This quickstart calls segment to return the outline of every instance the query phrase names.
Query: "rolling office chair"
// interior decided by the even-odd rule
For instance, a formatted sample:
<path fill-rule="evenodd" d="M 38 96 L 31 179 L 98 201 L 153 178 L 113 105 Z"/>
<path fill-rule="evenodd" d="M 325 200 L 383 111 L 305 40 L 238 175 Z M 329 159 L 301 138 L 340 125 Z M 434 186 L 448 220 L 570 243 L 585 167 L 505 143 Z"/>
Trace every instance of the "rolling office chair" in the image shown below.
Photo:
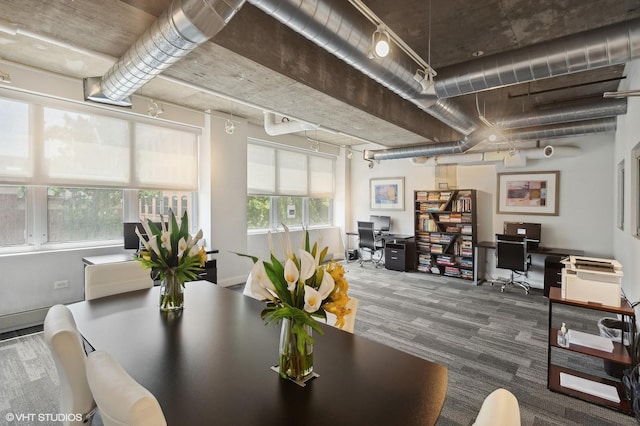
<path fill-rule="evenodd" d="M 360 264 L 362 268 L 364 261 L 371 261 L 377 268 L 382 261 L 383 255 L 384 244 L 381 238 L 376 237 L 374 229 L 373 222 L 364 222 L 358 221 L 359 250 L 360 252 Z M 369 259 L 365 259 L 363 255 L 365 251 L 369 252 Z M 379 257 L 375 257 L 377 253 L 379 253 Z"/>
<path fill-rule="evenodd" d="M 502 284 L 501 290 L 503 293 L 508 285 L 518 286 L 524 289 L 528 295 L 531 287 L 527 282 L 515 279 L 515 274 L 526 277 L 531 261 L 531 257 L 527 253 L 527 245 L 525 237 L 520 235 L 516 235 L 496 234 L 496 259 L 497 257 L 496 267 L 502 269 L 507 269 L 511 270 L 511 275 L 510 280 Z"/>

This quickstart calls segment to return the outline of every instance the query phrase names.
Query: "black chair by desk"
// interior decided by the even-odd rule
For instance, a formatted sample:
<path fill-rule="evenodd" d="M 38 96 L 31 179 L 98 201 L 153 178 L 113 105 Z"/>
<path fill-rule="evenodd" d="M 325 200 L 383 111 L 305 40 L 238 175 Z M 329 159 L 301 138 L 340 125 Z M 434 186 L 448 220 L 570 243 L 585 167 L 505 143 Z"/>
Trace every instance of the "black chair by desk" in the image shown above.
<path fill-rule="evenodd" d="M 527 245 L 525 237 L 520 235 L 516 235 L 496 234 L 496 267 L 502 269 L 507 269 L 511 270 L 511 275 L 510 280 L 502 284 L 501 290 L 503 293 L 508 285 L 518 286 L 524 289 L 528 295 L 531 287 L 527 282 L 520 280 L 516 280 L 515 277 L 517 275 L 526 277 L 531 262 L 531 258 L 527 251 Z"/>
<path fill-rule="evenodd" d="M 377 268 L 382 261 L 384 244 L 381 238 L 377 237 L 375 234 L 373 222 L 364 222 L 358 221 L 359 250 L 360 252 L 360 265 L 363 266 L 364 261 L 371 261 Z M 369 259 L 365 259 L 363 255 L 365 251 L 369 252 Z M 376 259 L 376 254 L 380 255 Z"/>

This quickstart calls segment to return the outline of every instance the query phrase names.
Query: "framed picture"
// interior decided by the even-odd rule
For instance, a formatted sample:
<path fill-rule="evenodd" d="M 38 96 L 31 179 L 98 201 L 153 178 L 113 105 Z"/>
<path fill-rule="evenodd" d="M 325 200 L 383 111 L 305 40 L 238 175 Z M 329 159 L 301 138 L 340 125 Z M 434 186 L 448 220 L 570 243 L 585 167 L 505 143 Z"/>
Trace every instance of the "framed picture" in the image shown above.
<path fill-rule="evenodd" d="M 546 171 L 544 172 L 516 173 L 499 173 L 497 185 L 497 213 L 510 214 L 551 215 L 558 215 L 559 185 L 559 171 Z"/>
<path fill-rule="evenodd" d="M 404 210 L 404 177 L 399 177 L 395 178 L 370 178 L 370 210 Z"/>

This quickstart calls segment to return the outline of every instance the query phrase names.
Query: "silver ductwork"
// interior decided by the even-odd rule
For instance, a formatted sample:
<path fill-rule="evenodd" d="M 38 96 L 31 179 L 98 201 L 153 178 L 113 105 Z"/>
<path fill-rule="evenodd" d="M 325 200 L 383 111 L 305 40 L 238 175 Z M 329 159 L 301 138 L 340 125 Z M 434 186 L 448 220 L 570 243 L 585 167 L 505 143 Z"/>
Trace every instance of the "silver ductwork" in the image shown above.
<path fill-rule="evenodd" d="M 150 80 L 219 32 L 244 4 L 245 0 L 174 0 L 169 7 L 147 30 L 129 50 L 109 69 L 101 79 L 92 78 L 85 82 L 85 98 L 99 102 L 123 105 L 123 101 Z"/>
<path fill-rule="evenodd" d="M 613 65 L 625 63 L 640 56 L 640 19 L 635 19 L 533 45 L 521 49 L 489 56 L 438 70 L 438 77 L 435 83 L 435 90 L 439 99 L 447 98 L 495 88 Z"/>
<path fill-rule="evenodd" d="M 579 121 L 597 119 L 607 117 L 612 117 L 626 113 L 627 109 L 627 99 L 604 100 L 565 107 L 551 109 L 524 114 L 515 115 L 500 119 L 489 120 L 497 127 L 503 129 L 513 129 Z"/>
<path fill-rule="evenodd" d="M 456 142 L 422 145 L 379 150 L 365 150 L 362 157 L 368 161 L 373 161 L 419 157 L 429 157 L 463 153 L 484 139 L 491 130 L 487 129 L 473 134 L 478 138 L 466 138 L 461 141 Z M 605 118 L 602 119 L 571 123 L 565 123 L 537 128 L 526 128 L 503 132 L 504 136 L 511 140 L 533 140 L 557 138 L 584 134 L 616 132 L 616 118 Z M 456 150 L 451 149 L 452 145 L 458 146 Z"/>
<path fill-rule="evenodd" d="M 435 102 L 426 95 L 422 94 L 422 87 L 414 78 L 417 66 L 412 59 L 399 49 L 395 50 L 394 54 L 384 59 L 373 60 L 368 57 L 371 41 L 371 34 L 377 28 L 346 0 L 326 1 L 275 0 L 247 0 L 252 4 L 292 29 L 402 97 L 418 106 L 422 110 L 464 135 L 468 135 L 480 126 L 479 120 L 468 116 L 451 101 L 439 100 Z"/>
<path fill-rule="evenodd" d="M 564 123 L 541 127 L 542 128 L 526 128 L 503 132 L 506 137 L 511 140 L 527 140 L 550 139 L 584 134 L 603 133 L 615 132 L 616 128 L 616 118 L 606 118 L 573 123 Z"/>

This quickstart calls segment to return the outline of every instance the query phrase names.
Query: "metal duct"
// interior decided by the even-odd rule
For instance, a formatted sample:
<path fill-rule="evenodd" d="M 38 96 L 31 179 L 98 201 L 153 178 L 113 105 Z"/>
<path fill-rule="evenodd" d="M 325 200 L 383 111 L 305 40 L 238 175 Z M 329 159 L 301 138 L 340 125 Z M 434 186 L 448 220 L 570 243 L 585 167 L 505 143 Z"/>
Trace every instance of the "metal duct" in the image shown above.
<path fill-rule="evenodd" d="M 616 118 L 603 118 L 605 119 L 592 120 L 588 121 L 547 126 L 540 128 L 528 128 L 515 130 L 507 132 L 503 132 L 506 137 L 511 140 L 530 140 L 547 139 L 586 134 L 615 132 L 616 128 Z"/>
<path fill-rule="evenodd" d="M 374 161 L 418 157 L 429 157 L 463 153 L 487 137 L 490 129 L 477 132 L 457 142 L 440 143 L 380 150 L 365 150 L 363 156 L 365 160 Z M 584 134 L 616 132 L 616 118 L 605 118 L 601 119 L 549 126 L 538 128 L 528 128 L 502 132 L 509 140 L 533 140 L 555 138 Z M 452 150 L 451 146 L 457 146 L 456 151 Z"/>
<path fill-rule="evenodd" d="M 545 111 L 516 115 L 500 119 L 490 120 L 496 127 L 506 129 L 512 129 L 570 122 L 589 120 L 626 114 L 627 108 L 627 104 L 626 99 L 617 99 L 612 101 L 608 100 L 602 100 L 581 105 L 550 109 Z"/>
<path fill-rule="evenodd" d="M 413 78 L 417 65 L 399 49 L 395 49 L 394 54 L 379 60 L 373 60 L 368 57 L 371 41 L 371 34 L 377 28 L 346 0 L 321 1 L 281 0 L 247 0 L 252 4 L 334 55 L 373 79 L 434 117 L 464 135 L 468 135 L 479 127 L 479 121 L 467 115 L 451 101 L 439 100 L 434 103 L 432 98 L 422 93 L 422 86 Z"/>
<path fill-rule="evenodd" d="M 317 129 L 319 125 L 304 122 L 295 120 L 291 121 L 286 121 L 279 123 L 276 122 L 276 116 L 274 112 L 263 111 L 264 117 L 264 127 L 265 131 L 268 135 L 273 136 L 298 132 Z"/>
<path fill-rule="evenodd" d="M 460 141 L 439 143 L 433 143 L 425 145 L 402 147 L 379 150 L 365 150 L 363 156 L 365 160 L 385 160 L 418 157 L 426 157 L 442 155 L 459 154 L 466 151 L 488 137 L 490 130 L 483 128 L 464 138 Z"/>
<path fill-rule="evenodd" d="M 438 98 L 447 98 L 505 86 L 607 66 L 625 63 L 640 56 L 640 19 L 635 19 L 537 44 L 509 52 L 492 55 L 438 70 L 438 77 L 435 83 L 435 90 Z"/>
<path fill-rule="evenodd" d="M 174 0 L 169 7 L 122 57 L 107 71 L 100 82 L 100 94 L 92 94 L 98 101 L 102 94 L 106 98 L 101 101 L 105 102 L 116 103 L 125 99 L 150 80 L 194 49 L 200 44 L 208 40 L 220 31 L 242 6 L 246 0 Z"/>

